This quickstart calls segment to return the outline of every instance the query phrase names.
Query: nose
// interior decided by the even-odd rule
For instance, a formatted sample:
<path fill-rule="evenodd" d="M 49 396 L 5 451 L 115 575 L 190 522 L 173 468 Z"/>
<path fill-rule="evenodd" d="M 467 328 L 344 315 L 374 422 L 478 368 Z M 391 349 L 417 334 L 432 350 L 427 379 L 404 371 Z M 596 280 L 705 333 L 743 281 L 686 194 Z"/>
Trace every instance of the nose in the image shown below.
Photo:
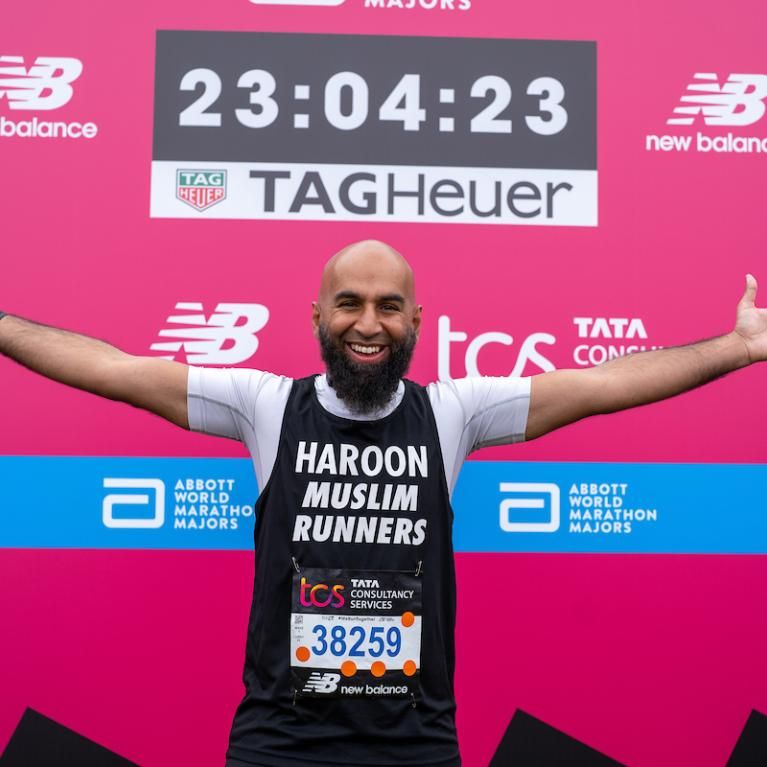
<path fill-rule="evenodd" d="M 365 304 L 360 313 L 355 324 L 355 329 L 362 337 L 371 338 L 376 335 L 381 331 L 381 326 L 375 305 L 370 304 Z"/>

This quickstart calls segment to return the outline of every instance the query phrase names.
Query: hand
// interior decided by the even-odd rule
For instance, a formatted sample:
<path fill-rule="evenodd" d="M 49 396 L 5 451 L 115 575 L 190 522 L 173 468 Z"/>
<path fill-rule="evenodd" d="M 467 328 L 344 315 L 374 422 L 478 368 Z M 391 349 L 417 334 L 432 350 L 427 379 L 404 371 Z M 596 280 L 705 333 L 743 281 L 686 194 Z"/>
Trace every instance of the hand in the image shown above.
<path fill-rule="evenodd" d="M 767 310 L 756 307 L 755 302 L 757 287 L 757 281 L 751 274 L 747 274 L 745 291 L 737 306 L 737 313 L 735 331 L 743 340 L 747 349 L 750 363 L 767 359 Z"/>

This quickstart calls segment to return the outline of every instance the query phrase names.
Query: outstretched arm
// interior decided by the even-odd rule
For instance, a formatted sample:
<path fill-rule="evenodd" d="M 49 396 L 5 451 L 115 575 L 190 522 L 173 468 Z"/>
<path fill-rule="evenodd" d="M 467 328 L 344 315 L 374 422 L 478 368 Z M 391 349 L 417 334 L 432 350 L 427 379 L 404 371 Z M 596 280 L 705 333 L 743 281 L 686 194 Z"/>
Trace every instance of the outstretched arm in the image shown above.
<path fill-rule="evenodd" d="M 114 400 L 121 401 L 157 414 L 183 428 L 188 428 L 187 401 L 187 366 L 166 360 L 130 355 L 102 341 L 86 336 L 29 321 L 15 316 L 0 316 L 0 353 L 28 368 L 53 380 Z"/>
<path fill-rule="evenodd" d="M 536 376 L 532 379 L 530 409 L 525 439 L 533 439 L 560 427 L 588 416 L 609 413 L 661 400 L 695 388 L 736 369 L 767 358 L 767 310 L 755 307 L 757 284 L 753 276 L 747 274 L 745 292 L 738 305 L 735 329 L 728 334 L 690 345 L 628 355 L 592 368 L 554 371 Z"/>

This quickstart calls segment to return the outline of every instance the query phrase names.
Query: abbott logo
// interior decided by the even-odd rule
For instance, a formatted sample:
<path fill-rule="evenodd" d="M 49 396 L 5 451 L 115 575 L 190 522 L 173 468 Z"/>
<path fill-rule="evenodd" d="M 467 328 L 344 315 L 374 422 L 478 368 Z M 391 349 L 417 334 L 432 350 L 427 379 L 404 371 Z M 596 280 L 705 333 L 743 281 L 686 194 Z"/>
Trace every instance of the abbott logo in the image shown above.
<path fill-rule="evenodd" d="M 702 116 L 705 124 L 711 126 L 745 126 L 755 123 L 764 116 L 766 108 L 763 100 L 767 95 L 767 75 L 759 74 L 731 74 L 725 83 L 720 86 L 716 73 L 695 73 L 693 82 L 687 86 L 687 93 L 680 98 L 680 105 L 673 110 L 676 117 L 668 118 L 667 125 L 692 125 L 697 115 Z"/>
<path fill-rule="evenodd" d="M 503 500 L 500 505 L 500 528 L 506 532 L 537 532 L 550 533 L 555 532 L 559 529 L 560 521 L 560 490 L 556 484 L 548 483 L 500 483 L 499 488 L 501 492 L 511 496 Z M 542 510 L 548 519 L 542 522 L 518 521 L 513 520 L 515 510 Z"/>
<path fill-rule="evenodd" d="M 12 110 L 54 110 L 69 102 L 73 94 L 71 84 L 82 74 L 83 66 L 80 60 L 73 58 L 47 57 L 37 57 L 34 64 L 26 70 L 23 57 L 15 56 L 0 56 L 0 100 L 5 96 Z"/>
<path fill-rule="evenodd" d="M 105 526 L 111 528 L 159 528 L 164 524 L 165 514 L 165 485 L 160 479 L 132 478 L 104 478 L 103 483 L 104 488 L 113 489 L 130 490 L 135 492 L 109 494 L 104 497 L 102 505 L 102 519 Z M 121 516 L 115 517 L 114 512 L 115 507 L 124 506 L 151 506 L 152 502 L 149 494 L 143 491 L 154 490 L 154 512 L 152 517 L 129 517 Z"/>
<path fill-rule="evenodd" d="M 165 338 L 175 338 L 180 340 L 153 343 L 150 348 L 154 351 L 174 352 L 162 357 L 173 361 L 182 350 L 186 353 L 186 362 L 191 365 L 233 365 L 250 359 L 258 349 L 259 341 L 255 334 L 265 326 L 269 318 L 269 310 L 265 306 L 258 304 L 219 303 L 209 318 L 203 314 L 203 304 L 196 302 L 180 302 L 175 305 L 175 309 L 194 313 L 171 315 L 166 321 L 183 327 L 161 329 L 158 335 Z"/>

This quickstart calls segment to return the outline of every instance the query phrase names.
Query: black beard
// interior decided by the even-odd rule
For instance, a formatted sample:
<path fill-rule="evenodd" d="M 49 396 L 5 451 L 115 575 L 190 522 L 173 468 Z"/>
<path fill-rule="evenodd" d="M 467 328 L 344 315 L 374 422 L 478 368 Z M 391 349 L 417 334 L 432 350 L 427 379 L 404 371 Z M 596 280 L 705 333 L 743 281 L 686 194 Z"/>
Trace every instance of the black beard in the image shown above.
<path fill-rule="evenodd" d="M 349 358 L 341 342 L 335 343 L 329 335 L 325 326 L 321 325 L 319 329 L 319 338 L 321 355 L 327 369 L 328 382 L 353 413 L 365 414 L 381 409 L 390 402 L 409 367 L 416 341 L 416 334 L 411 328 L 402 342 L 392 342 L 388 358 L 378 363 L 358 363 Z"/>

